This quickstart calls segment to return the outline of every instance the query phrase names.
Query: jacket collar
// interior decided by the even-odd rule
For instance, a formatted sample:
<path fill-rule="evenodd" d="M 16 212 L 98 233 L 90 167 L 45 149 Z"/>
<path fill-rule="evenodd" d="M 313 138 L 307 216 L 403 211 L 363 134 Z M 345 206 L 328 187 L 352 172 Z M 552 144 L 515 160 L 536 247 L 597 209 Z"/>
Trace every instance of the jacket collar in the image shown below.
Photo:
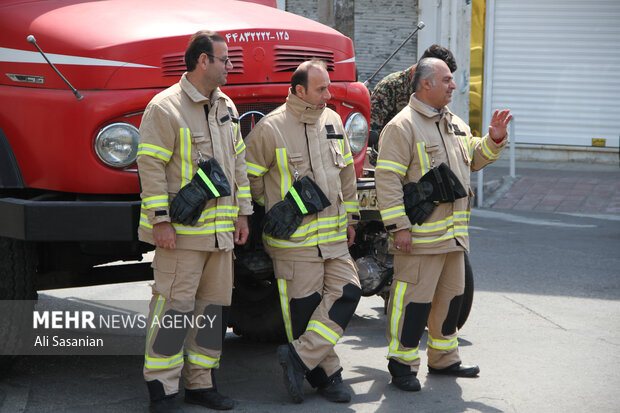
<path fill-rule="evenodd" d="M 299 119 L 300 122 L 308 124 L 312 124 L 316 123 L 323 112 L 325 108 L 317 109 L 316 105 L 312 105 L 304 101 L 300 98 L 293 94 L 289 88 L 289 93 L 286 102 L 286 109 Z"/>
<path fill-rule="evenodd" d="M 196 88 L 187 78 L 187 72 L 183 74 L 179 83 L 181 88 L 188 96 L 193 102 L 202 104 L 211 103 L 216 101 L 224 96 L 219 87 L 213 90 L 210 98 L 203 95 L 199 92 Z"/>
<path fill-rule="evenodd" d="M 415 97 L 415 94 L 412 94 L 410 98 L 409 105 L 412 109 L 425 116 L 429 118 L 433 118 L 435 117 L 442 118 L 447 117 L 449 122 L 453 114 L 452 113 L 447 106 L 443 107 L 440 112 L 438 112 Z"/>

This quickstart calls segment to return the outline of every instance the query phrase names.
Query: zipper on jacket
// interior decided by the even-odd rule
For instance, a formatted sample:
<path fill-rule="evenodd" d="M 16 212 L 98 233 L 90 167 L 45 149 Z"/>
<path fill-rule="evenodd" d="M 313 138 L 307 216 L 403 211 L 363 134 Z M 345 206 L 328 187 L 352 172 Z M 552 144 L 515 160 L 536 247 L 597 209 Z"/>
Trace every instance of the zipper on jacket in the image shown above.
<path fill-rule="evenodd" d="M 309 145 L 309 139 L 307 133 L 307 125 L 308 124 L 304 123 L 304 132 L 306 140 L 308 153 L 308 157 L 310 166 L 310 169 L 314 177 L 316 178 L 314 173 L 314 169 L 312 164 L 311 153 Z M 318 252 L 318 256 L 322 258 L 322 253 L 319 244 L 317 244 L 316 247 Z M 317 231 L 318 233 L 318 229 L 317 227 Z"/>
<path fill-rule="evenodd" d="M 448 165 L 450 165 L 447 147 L 440 129 L 439 122 L 440 121 L 436 121 L 435 123 L 442 142 L 444 147 L 444 150 L 446 154 L 446 157 Z M 436 166 L 434 165 L 435 161 L 433 157 L 432 166 Z"/>

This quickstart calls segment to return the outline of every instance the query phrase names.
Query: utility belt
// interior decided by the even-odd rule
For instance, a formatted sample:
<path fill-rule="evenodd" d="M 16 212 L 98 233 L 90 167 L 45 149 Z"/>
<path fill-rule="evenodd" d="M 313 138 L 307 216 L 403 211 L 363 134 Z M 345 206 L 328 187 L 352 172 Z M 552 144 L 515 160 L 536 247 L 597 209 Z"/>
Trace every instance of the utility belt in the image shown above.
<path fill-rule="evenodd" d="M 453 202 L 456 200 L 467 196 L 465 189 L 456 176 L 444 162 L 438 166 L 431 169 L 417 182 L 411 182 L 403 186 L 405 212 L 413 225 L 421 225 L 432 213 L 437 203 L 442 203 Z"/>

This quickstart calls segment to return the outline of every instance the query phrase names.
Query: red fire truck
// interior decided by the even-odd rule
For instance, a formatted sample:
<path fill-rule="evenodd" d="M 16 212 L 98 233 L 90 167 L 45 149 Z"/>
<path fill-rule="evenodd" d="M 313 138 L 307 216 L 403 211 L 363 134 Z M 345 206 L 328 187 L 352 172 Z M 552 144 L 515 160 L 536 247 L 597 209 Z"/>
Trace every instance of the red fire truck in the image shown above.
<path fill-rule="evenodd" d="M 177 82 L 185 69 L 183 57 L 190 35 L 201 29 L 215 30 L 226 38 L 233 67 L 223 91 L 232 98 L 239 110 L 244 137 L 261 117 L 284 102 L 293 70 L 302 62 L 315 56 L 326 61 L 332 83 L 330 105 L 344 121 L 354 154 L 356 172 L 360 177 L 366 151 L 370 106 L 368 90 L 356 80 L 355 59 L 352 40 L 329 27 L 275 8 L 275 1 L 219 1 L 189 0 L 179 3 L 162 0 L 61 0 L 47 1 L 5 0 L 0 7 L 0 274 L 0 299 L 34 299 L 38 289 L 149 279 L 152 275 L 149 264 L 101 265 L 114 262 L 139 261 L 151 247 L 136 240 L 140 205 L 138 176 L 135 161 L 141 116 L 147 103 L 157 93 Z M 258 230 L 248 244 L 237 251 L 236 285 L 231 322 L 237 332 L 256 338 L 277 338 L 281 324 L 270 261 L 263 251 Z M 353 254 L 357 258 L 369 256 L 368 272 L 386 275 L 390 270 L 387 242 L 376 207 L 373 180 L 361 179 L 358 184 L 364 219 Z M 375 284 L 367 294 L 376 293 L 382 288 Z"/>

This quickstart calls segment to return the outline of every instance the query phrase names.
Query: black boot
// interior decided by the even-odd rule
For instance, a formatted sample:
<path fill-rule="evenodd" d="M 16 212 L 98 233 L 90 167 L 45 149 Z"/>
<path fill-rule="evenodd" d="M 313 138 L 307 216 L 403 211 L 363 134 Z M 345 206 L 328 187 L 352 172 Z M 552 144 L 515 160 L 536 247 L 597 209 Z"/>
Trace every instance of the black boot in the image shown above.
<path fill-rule="evenodd" d="M 176 398 L 177 393 L 169 395 L 165 395 L 163 384 L 158 380 L 155 380 L 146 382 L 150 398 L 149 411 L 152 413 L 184 413 Z"/>
<path fill-rule="evenodd" d="M 477 377 L 480 371 L 479 367 L 476 365 L 467 366 L 460 363 L 462 362 L 457 362 L 445 368 L 438 369 L 428 366 L 429 372 L 430 374 L 447 375 L 458 377 Z"/>
<path fill-rule="evenodd" d="M 417 377 L 417 372 L 412 372 L 409 366 L 400 363 L 390 358 L 388 365 L 388 369 L 392 376 L 392 384 L 401 390 L 414 392 L 420 390 L 421 386 Z"/>
<path fill-rule="evenodd" d="M 318 392 L 330 402 L 346 403 L 351 401 L 351 395 L 346 388 L 343 382 L 340 372 L 338 372 L 330 378 L 326 386 L 319 387 Z"/>
<path fill-rule="evenodd" d="M 221 394 L 214 388 L 207 389 L 201 389 L 195 390 L 185 389 L 185 402 L 191 404 L 201 405 L 201 406 L 216 410 L 231 410 L 234 406 L 234 401 L 230 398 Z"/>
<path fill-rule="evenodd" d="M 277 351 L 279 363 L 282 367 L 284 375 L 284 382 L 288 392 L 295 403 L 302 403 L 304 398 L 303 389 L 303 385 L 306 369 L 302 362 L 298 358 L 293 349 L 287 344 L 278 347 Z"/>

